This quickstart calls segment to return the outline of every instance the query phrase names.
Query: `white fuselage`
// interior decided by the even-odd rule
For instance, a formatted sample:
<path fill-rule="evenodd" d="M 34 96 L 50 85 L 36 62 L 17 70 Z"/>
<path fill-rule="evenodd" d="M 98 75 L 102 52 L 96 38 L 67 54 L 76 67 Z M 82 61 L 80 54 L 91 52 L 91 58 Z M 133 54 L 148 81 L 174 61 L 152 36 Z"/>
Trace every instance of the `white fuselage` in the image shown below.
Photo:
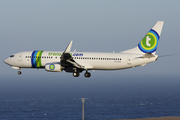
<path fill-rule="evenodd" d="M 144 58 L 140 57 L 143 55 L 139 54 L 135 54 L 115 53 L 104 53 L 96 52 L 98 53 L 88 52 L 70 52 L 71 56 L 73 57 L 74 61 L 88 70 L 113 70 L 124 69 L 142 65 L 152 62 L 156 60 L 158 56 L 156 54 L 155 57 L 148 58 Z M 15 68 L 44 68 L 47 63 L 59 63 L 60 65 L 61 56 L 63 52 L 61 51 L 43 51 L 40 53 L 39 51 L 37 54 L 33 54 L 33 51 L 28 51 L 26 52 L 22 52 L 14 54 L 13 53 L 14 56 L 6 59 L 5 62 Z"/>

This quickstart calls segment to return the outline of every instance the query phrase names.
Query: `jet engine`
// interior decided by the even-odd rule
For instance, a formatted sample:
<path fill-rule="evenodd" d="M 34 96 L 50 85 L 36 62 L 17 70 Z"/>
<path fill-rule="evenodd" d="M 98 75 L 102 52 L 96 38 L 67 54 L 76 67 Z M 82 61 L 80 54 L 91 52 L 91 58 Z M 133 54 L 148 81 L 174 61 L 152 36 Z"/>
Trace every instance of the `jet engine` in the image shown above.
<path fill-rule="evenodd" d="M 45 66 L 45 70 L 51 72 L 62 72 L 63 70 L 63 68 L 60 64 L 56 63 L 47 63 Z"/>

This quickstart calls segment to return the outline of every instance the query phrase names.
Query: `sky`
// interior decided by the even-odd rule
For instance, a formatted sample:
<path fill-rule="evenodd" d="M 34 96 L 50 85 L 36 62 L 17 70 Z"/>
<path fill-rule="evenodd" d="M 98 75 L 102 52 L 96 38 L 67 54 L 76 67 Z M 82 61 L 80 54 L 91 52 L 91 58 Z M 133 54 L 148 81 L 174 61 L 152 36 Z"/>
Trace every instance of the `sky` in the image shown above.
<path fill-rule="evenodd" d="M 158 48 L 156 53 L 160 56 L 163 55 L 176 54 L 175 56 L 165 57 L 161 57 L 155 62 L 146 65 L 142 67 L 138 67 L 131 69 L 112 71 L 99 71 L 91 72 L 92 76 L 90 79 L 94 79 L 104 77 L 112 78 L 115 77 L 120 79 L 122 76 L 133 75 L 141 75 L 145 76 L 148 75 L 153 76 L 157 75 L 162 76 L 176 76 L 180 78 L 179 74 L 180 70 L 179 59 L 180 61 L 179 49 L 180 39 L 179 41 L 180 22 L 180 10 L 179 8 L 180 0 L 150 0 L 152 1 L 145 0 L 140 0 L 136 1 L 132 0 L 61 0 L 32 0 L 28 1 L 20 0 L 1 0 L 0 3 L 0 51 L 1 55 L 0 60 L 0 66 L 2 69 L 0 74 L 0 78 L 19 78 L 16 71 L 2 61 L 12 54 L 23 51 L 43 50 L 60 51 L 64 51 L 70 41 L 73 41 L 72 50 L 87 52 L 118 52 L 132 48 L 136 46 L 157 21 L 164 21 L 164 24 L 159 43 Z M 61 73 L 49 73 L 44 70 L 22 69 L 22 78 L 34 76 L 41 78 L 40 76 L 66 79 L 73 78 L 71 74 L 63 72 Z M 80 75 L 80 79 L 84 78 L 84 74 Z M 78 77 L 73 79 L 79 79 Z"/>

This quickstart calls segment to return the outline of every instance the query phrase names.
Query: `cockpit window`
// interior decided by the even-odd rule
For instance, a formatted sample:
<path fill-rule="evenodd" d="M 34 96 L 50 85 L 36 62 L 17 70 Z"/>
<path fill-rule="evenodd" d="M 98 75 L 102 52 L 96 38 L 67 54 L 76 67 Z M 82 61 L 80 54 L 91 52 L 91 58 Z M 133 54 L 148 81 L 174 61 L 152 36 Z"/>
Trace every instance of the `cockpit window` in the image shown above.
<path fill-rule="evenodd" d="M 15 56 L 14 55 L 10 55 L 11 58 Z"/>

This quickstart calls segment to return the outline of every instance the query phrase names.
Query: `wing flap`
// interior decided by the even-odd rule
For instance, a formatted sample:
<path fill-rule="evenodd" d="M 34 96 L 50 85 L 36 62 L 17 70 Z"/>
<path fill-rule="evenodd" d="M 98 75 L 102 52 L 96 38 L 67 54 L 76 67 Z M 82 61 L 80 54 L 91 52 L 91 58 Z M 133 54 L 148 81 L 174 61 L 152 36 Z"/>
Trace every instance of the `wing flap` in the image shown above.
<path fill-rule="evenodd" d="M 83 68 L 87 70 L 91 69 L 91 71 L 94 67 L 92 65 L 85 63 L 81 63 L 81 66 L 83 66 Z"/>
<path fill-rule="evenodd" d="M 72 68 L 74 67 L 82 69 L 85 68 L 76 62 L 75 61 L 71 55 L 70 52 L 72 44 L 73 41 L 71 41 L 61 56 L 60 64 L 64 67 L 72 67 Z"/>

